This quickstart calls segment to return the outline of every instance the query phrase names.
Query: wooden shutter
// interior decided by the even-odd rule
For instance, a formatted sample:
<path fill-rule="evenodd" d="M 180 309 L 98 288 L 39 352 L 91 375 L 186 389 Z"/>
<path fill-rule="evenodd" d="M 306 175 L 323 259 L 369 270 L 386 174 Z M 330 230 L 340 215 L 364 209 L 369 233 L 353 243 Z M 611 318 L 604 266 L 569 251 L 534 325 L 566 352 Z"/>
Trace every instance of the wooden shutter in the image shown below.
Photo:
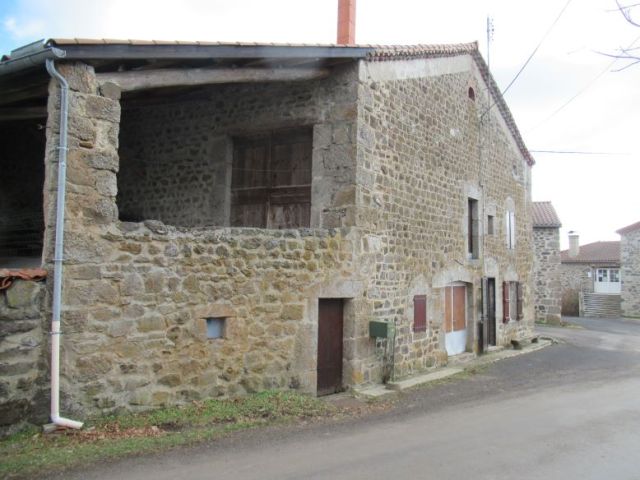
<path fill-rule="evenodd" d="M 509 212 L 510 220 L 510 248 L 513 249 L 515 248 L 516 240 L 516 235 L 515 216 L 515 212 Z"/>
<path fill-rule="evenodd" d="M 510 282 L 505 281 L 503 284 L 503 323 L 508 323 L 510 318 L 510 314 L 509 310 L 510 306 L 510 290 L 509 286 Z"/>
<path fill-rule="evenodd" d="M 521 283 L 517 281 L 516 285 L 517 301 L 517 320 L 521 320 L 523 317 L 523 288 Z"/>
<path fill-rule="evenodd" d="M 426 295 L 418 295 L 414 297 L 414 315 L 413 332 L 426 332 Z"/>
<path fill-rule="evenodd" d="M 510 248 L 510 241 L 511 237 L 510 228 L 510 212 L 507 210 L 505 213 L 505 223 L 504 221 L 505 229 L 505 241 L 507 248 Z"/>

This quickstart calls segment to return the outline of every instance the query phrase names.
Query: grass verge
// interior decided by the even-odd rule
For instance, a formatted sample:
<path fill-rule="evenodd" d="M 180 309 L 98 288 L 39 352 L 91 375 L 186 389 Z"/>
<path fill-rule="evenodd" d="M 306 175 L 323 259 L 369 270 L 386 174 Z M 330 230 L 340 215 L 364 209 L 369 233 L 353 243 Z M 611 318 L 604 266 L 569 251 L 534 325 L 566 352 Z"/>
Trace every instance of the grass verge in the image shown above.
<path fill-rule="evenodd" d="M 165 408 L 138 414 L 98 418 L 88 421 L 83 430 L 44 434 L 34 427 L 15 434 L 0 441 L 0 478 L 32 478 L 40 472 L 60 470 L 78 465 L 140 453 L 155 452 L 177 446 L 197 443 L 219 437 L 232 431 L 308 418 L 326 416 L 336 413 L 336 408 L 321 400 L 292 392 L 269 391 L 233 400 L 208 400 L 192 403 L 186 406 Z"/>

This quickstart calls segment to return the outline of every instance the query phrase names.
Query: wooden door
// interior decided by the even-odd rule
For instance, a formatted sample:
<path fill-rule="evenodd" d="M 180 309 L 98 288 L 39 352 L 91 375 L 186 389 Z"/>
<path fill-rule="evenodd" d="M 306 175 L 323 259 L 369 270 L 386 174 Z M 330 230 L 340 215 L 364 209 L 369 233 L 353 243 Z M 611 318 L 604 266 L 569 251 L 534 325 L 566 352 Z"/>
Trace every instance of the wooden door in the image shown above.
<path fill-rule="evenodd" d="M 270 138 L 264 134 L 256 136 L 234 140 L 234 153 L 232 175 L 231 198 L 232 204 L 230 226 L 249 226 L 261 228 L 266 227 L 266 218 L 268 203 L 269 184 L 267 175 L 270 144 L 269 143 Z"/>
<path fill-rule="evenodd" d="M 273 135 L 271 141 L 270 183 L 269 208 L 267 222 L 267 228 L 275 229 L 310 226 L 311 186 L 312 130 L 306 129 L 282 132 Z"/>
<path fill-rule="evenodd" d="M 466 298 L 466 286 L 452 286 L 445 289 L 445 332 L 449 332 L 466 330 Z"/>
<path fill-rule="evenodd" d="M 445 317 L 444 321 L 445 339 L 445 349 L 449 355 L 455 355 L 464 352 L 466 348 L 467 333 L 466 326 L 466 288 L 463 284 L 462 285 L 449 286 L 445 288 Z"/>
<path fill-rule="evenodd" d="M 489 345 L 494 346 L 496 345 L 496 301 L 495 278 L 488 278 L 487 283 L 487 341 Z"/>
<path fill-rule="evenodd" d="M 319 299 L 318 326 L 318 347 L 317 370 L 317 396 L 326 395 L 342 391 L 343 336 L 343 299 Z"/>
<path fill-rule="evenodd" d="M 301 128 L 268 133 L 247 137 L 234 138 L 231 196 L 231 226 L 266 228 L 272 229 L 310 227 L 312 146 L 312 130 L 308 128 Z"/>

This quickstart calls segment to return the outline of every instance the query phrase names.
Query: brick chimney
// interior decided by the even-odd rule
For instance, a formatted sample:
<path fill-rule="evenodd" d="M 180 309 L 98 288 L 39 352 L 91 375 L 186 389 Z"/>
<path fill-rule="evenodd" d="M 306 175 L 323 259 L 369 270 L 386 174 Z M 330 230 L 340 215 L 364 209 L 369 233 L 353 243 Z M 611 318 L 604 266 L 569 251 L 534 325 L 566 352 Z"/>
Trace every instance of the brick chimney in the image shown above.
<path fill-rule="evenodd" d="M 355 16 L 356 0 L 339 0 L 338 11 L 338 21 L 337 44 L 342 45 L 355 45 Z"/>
<path fill-rule="evenodd" d="M 574 231 L 570 231 L 568 235 L 569 239 L 569 257 L 571 258 L 578 257 L 580 248 L 579 245 L 579 237 L 578 233 Z"/>

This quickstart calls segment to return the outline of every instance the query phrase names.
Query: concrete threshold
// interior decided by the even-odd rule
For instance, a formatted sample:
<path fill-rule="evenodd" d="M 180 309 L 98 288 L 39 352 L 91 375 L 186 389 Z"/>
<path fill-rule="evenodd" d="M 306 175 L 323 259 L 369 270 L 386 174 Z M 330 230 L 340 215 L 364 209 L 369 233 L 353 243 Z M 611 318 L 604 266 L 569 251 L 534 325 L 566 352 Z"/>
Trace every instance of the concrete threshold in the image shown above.
<path fill-rule="evenodd" d="M 400 391 L 444 379 L 463 372 L 469 370 L 505 359 L 537 351 L 554 343 L 553 339 L 540 338 L 534 343 L 530 343 L 518 349 L 495 348 L 482 356 L 476 356 L 472 354 L 463 354 L 458 358 L 453 356 L 447 366 L 434 370 L 383 384 L 377 384 L 355 389 L 355 394 L 366 398 L 375 399 L 395 394 Z"/>

